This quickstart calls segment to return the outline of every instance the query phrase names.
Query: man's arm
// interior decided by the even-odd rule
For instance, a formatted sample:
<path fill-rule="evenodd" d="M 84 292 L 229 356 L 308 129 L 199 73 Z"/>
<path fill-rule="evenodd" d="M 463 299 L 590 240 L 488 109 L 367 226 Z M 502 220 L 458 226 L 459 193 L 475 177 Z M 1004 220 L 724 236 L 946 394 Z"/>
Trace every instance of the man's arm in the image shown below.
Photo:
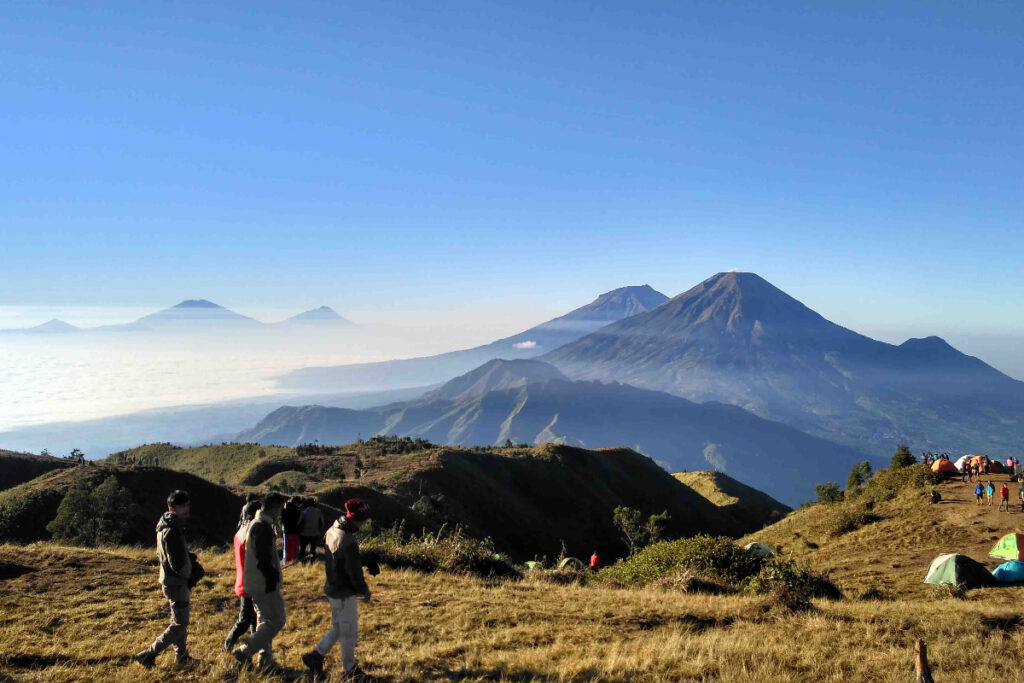
<path fill-rule="evenodd" d="M 169 566 L 172 572 L 179 577 L 187 580 L 191 573 L 191 563 L 183 531 L 179 528 L 169 528 L 164 538 L 164 551 Z"/>
<path fill-rule="evenodd" d="M 370 592 L 364 578 L 357 541 L 353 540 L 344 544 L 341 549 L 343 553 L 345 571 L 349 579 L 350 584 L 356 593 L 368 597 Z"/>

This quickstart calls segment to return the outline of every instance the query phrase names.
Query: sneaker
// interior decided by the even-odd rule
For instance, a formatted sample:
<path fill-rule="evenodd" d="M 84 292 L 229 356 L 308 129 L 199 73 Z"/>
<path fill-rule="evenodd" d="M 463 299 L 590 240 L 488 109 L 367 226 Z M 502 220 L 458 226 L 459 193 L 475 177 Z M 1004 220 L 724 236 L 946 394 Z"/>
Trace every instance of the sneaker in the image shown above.
<path fill-rule="evenodd" d="M 151 650 L 147 649 L 133 656 L 133 660 L 142 666 L 147 669 L 152 669 L 155 665 L 155 656 Z"/>
<path fill-rule="evenodd" d="M 301 659 L 303 663 L 315 677 L 322 675 L 323 669 L 324 657 L 321 655 L 315 649 L 302 655 Z"/>

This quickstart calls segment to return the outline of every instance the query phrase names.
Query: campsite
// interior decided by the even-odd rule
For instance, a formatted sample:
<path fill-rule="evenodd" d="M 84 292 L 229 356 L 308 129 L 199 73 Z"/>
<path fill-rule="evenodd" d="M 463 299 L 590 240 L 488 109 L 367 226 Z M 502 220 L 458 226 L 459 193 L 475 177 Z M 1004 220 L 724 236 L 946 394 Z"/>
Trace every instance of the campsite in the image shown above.
<path fill-rule="evenodd" d="M 917 639 L 927 642 L 928 661 L 935 681 L 1022 681 L 1014 658 L 990 654 L 1019 651 L 1024 642 L 1020 613 L 1024 516 L 1018 503 L 1008 513 L 974 503 L 973 486 L 956 475 L 934 475 L 927 465 L 874 472 L 861 489 L 838 502 L 810 504 L 739 540 L 705 543 L 699 538 L 651 546 L 633 559 L 592 572 L 577 558 L 547 558 L 522 564 L 518 576 L 454 569 L 417 570 L 400 562 L 400 552 L 473 554 L 475 546 L 439 534 L 419 541 L 421 548 L 378 546 L 384 571 L 371 581 L 375 600 L 361 612 L 360 662 L 372 681 L 570 681 L 617 682 L 737 680 L 794 681 L 911 680 Z M 166 609 L 152 578 L 152 550 L 124 547 L 93 549 L 39 543 L 0 546 L 0 598 L 6 611 L 0 642 L 0 675 L 16 681 L 110 681 L 123 683 L 168 680 L 170 661 L 147 673 L 130 661 L 138 632 L 162 628 Z M 190 644 L 198 665 L 173 677 L 183 681 L 234 680 L 236 676 L 219 648 L 220 637 L 233 618 L 231 553 L 210 549 L 201 555 L 208 572 L 195 591 Z M 284 582 L 290 620 L 275 645 L 279 658 L 290 665 L 280 677 L 241 672 L 238 681 L 305 680 L 298 658 L 325 626 L 321 567 L 301 564 L 286 568 Z M 753 563 L 750 583 L 708 569 L 701 558 L 726 557 Z M 927 503 L 932 488 L 942 493 L 939 505 Z M 62 579 L 70 569 L 79 577 L 74 586 Z M 997 482 L 1009 481 L 1009 474 L 990 475 Z"/>

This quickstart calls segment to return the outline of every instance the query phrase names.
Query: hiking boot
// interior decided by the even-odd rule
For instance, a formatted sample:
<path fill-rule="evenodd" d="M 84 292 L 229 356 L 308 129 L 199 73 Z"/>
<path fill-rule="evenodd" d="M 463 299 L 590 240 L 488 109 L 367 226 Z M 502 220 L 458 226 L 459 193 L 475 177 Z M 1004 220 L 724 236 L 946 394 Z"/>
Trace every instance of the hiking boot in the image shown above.
<path fill-rule="evenodd" d="M 133 656 L 133 660 L 142 666 L 147 669 L 152 669 L 155 665 L 155 655 L 151 650 L 147 649 Z"/>
<path fill-rule="evenodd" d="M 271 676 L 283 674 L 286 670 L 273 659 L 267 659 L 265 660 L 261 660 L 258 667 L 259 672 L 265 675 Z"/>
<path fill-rule="evenodd" d="M 344 672 L 341 677 L 341 681 L 361 681 L 367 679 L 367 677 L 365 673 L 358 665 L 351 670 Z"/>
<path fill-rule="evenodd" d="M 198 660 L 192 657 L 186 653 L 185 655 L 177 657 L 175 665 L 177 669 L 181 670 L 190 668 L 197 664 Z"/>
<path fill-rule="evenodd" d="M 250 659 L 240 647 L 231 651 L 231 655 L 236 661 L 235 668 L 239 671 L 250 668 Z"/>
<path fill-rule="evenodd" d="M 324 671 L 323 667 L 324 657 L 314 649 L 314 650 L 302 655 L 301 659 L 304 665 L 309 669 L 315 680 L 319 677 L 323 675 Z"/>

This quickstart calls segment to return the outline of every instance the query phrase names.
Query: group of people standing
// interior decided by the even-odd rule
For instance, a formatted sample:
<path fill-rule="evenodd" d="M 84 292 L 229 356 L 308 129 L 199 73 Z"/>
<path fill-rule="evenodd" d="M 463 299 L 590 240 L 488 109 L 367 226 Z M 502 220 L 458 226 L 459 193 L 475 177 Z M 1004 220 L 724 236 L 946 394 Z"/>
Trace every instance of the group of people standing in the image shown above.
<path fill-rule="evenodd" d="M 358 542 L 359 526 L 370 517 L 369 505 L 357 498 L 349 499 L 344 505 L 344 514 L 323 533 L 323 515 L 313 501 L 289 500 L 280 493 L 272 492 L 261 499 L 249 499 L 243 507 L 233 542 L 236 576 L 234 592 L 239 599 L 239 615 L 223 643 L 223 650 L 231 655 L 239 669 L 252 667 L 255 661 L 263 672 L 272 673 L 282 671 L 273 654 L 273 640 L 286 624 L 286 608 L 282 588 L 282 559 L 276 548 L 277 529 L 284 528 L 284 562 L 298 560 L 298 548 L 289 560 L 289 528 L 296 546 L 312 535 L 312 553 L 322 539 L 324 547 L 325 594 L 332 613 L 331 627 L 314 648 L 302 656 L 302 661 L 316 680 L 323 676 L 325 659 L 334 645 L 340 645 L 344 678 L 362 676 L 355 657 L 358 634 L 358 600 L 370 602 L 371 594 L 364 577 Z M 171 624 L 147 649 L 135 655 L 134 660 L 147 669 L 154 667 L 157 656 L 167 648 L 174 646 L 178 666 L 183 667 L 193 664 L 187 648 L 187 629 L 191 614 L 190 591 L 204 574 L 198 558 L 189 553 L 183 528 L 190 515 L 189 493 L 179 490 L 171 493 L 167 500 L 168 509 L 157 524 L 157 547 L 162 592 L 170 604 Z M 290 516 L 289 505 L 298 513 L 298 528 Z M 251 635 L 238 647 L 234 647 L 247 631 Z M 314 527 L 320 530 L 315 534 L 308 534 Z"/>
<path fill-rule="evenodd" d="M 996 488 L 991 478 L 987 483 L 983 485 L 979 477 L 974 490 L 976 497 L 976 505 L 982 505 L 987 503 L 988 506 L 992 506 L 994 502 L 996 494 Z M 1010 489 L 1008 484 L 1004 482 L 999 486 L 998 493 L 1000 502 L 998 509 L 1009 512 Z M 1018 489 L 1018 498 L 1021 508 L 1021 512 L 1024 512 L 1024 481 L 1020 481 Z"/>

